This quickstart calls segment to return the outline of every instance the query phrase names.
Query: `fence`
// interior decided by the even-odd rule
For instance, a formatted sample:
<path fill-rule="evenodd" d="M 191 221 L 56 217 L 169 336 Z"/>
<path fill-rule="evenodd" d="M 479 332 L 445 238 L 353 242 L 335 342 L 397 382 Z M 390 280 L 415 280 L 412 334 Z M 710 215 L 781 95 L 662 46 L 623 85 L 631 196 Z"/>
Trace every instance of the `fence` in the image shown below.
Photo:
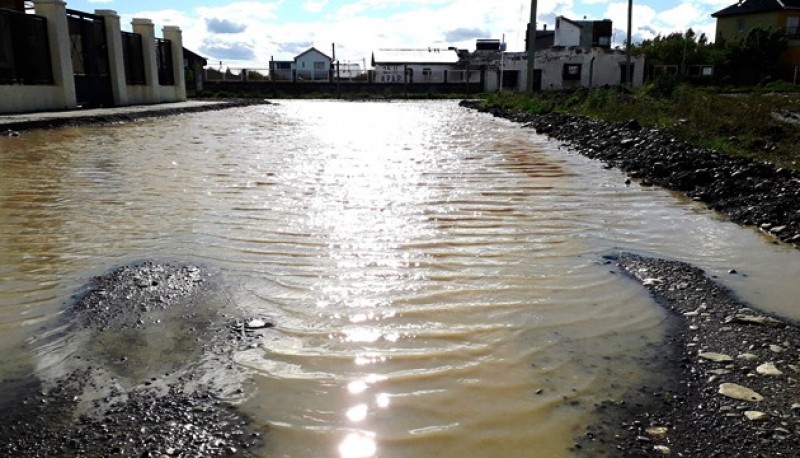
<path fill-rule="evenodd" d="M 156 38 L 156 53 L 158 69 L 158 76 L 159 84 L 163 86 L 170 86 L 175 85 L 172 56 L 172 44 L 170 40 Z"/>
<path fill-rule="evenodd" d="M 53 84 L 53 78 L 46 21 L 43 17 L 21 13 L 9 10 L 0 10 L 0 84 L 47 85 Z"/>
<path fill-rule="evenodd" d="M 126 83 L 129 85 L 146 85 L 143 51 L 142 38 L 140 34 L 122 31 L 122 47 L 125 70 Z"/>

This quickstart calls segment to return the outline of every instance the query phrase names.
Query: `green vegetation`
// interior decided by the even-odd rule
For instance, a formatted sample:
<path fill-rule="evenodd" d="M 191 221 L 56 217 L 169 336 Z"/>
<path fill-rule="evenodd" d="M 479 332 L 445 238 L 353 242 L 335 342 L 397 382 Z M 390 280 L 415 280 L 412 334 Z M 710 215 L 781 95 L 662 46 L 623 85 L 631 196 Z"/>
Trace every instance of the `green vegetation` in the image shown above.
<path fill-rule="evenodd" d="M 558 112 L 618 122 L 635 119 L 645 127 L 659 129 L 669 135 L 694 144 L 728 154 L 748 157 L 770 162 L 782 167 L 800 169 L 800 116 L 792 119 L 791 113 L 800 114 L 800 95 L 753 92 L 746 94 L 721 93 L 719 89 L 694 87 L 663 80 L 659 81 L 634 90 L 619 88 L 608 88 L 568 92 L 546 92 L 533 95 L 504 92 L 488 96 L 483 103 L 488 107 L 504 107 L 538 114 Z"/>

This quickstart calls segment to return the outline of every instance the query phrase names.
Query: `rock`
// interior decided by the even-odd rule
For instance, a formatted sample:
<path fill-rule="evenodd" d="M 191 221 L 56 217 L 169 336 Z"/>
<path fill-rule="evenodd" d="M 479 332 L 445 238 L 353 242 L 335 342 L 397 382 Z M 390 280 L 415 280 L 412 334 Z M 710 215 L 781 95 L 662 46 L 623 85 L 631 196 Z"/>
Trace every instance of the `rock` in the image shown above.
<path fill-rule="evenodd" d="M 719 353 L 713 352 L 702 352 L 697 355 L 701 358 L 714 362 L 731 362 L 734 360 L 731 356 Z"/>
<path fill-rule="evenodd" d="M 654 451 L 659 454 L 664 456 L 668 456 L 671 455 L 671 450 L 669 447 L 662 445 L 658 445 L 654 446 Z"/>
<path fill-rule="evenodd" d="M 782 324 L 779 320 L 770 317 L 764 316 L 752 315 L 739 314 L 727 317 L 724 323 L 729 323 L 733 322 L 738 323 L 753 324 L 769 326 L 778 326 Z"/>
<path fill-rule="evenodd" d="M 756 372 L 762 375 L 773 376 L 780 376 L 784 373 L 778 369 L 773 363 L 764 363 L 756 368 Z"/>
<path fill-rule="evenodd" d="M 659 426 L 654 426 L 646 429 L 645 432 L 652 438 L 656 440 L 660 440 L 666 438 L 668 434 L 669 430 L 667 427 Z"/>
<path fill-rule="evenodd" d="M 738 355 L 737 358 L 740 359 L 747 361 L 754 361 L 758 359 L 758 356 L 754 354 L 750 353 L 745 353 Z"/>
<path fill-rule="evenodd" d="M 760 394 L 746 387 L 731 383 L 722 383 L 719 388 L 718 393 L 734 399 L 753 402 L 760 402 L 764 400 L 764 397 Z"/>
<path fill-rule="evenodd" d="M 246 323 L 245 327 L 248 329 L 253 330 L 261 329 L 273 327 L 274 325 L 271 323 L 261 319 L 252 319 Z"/>
<path fill-rule="evenodd" d="M 775 353 L 782 353 L 785 349 L 782 347 L 778 345 L 774 345 L 774 344 L 769 346 L 770 351 L 771 351 Z"/>
<path fill-rule="evenodd" d="M 745 411 L 744 414 L 746 418 L 751 421 L 764 421 L 768 419 L 768 414 L 758 411 Z"/>

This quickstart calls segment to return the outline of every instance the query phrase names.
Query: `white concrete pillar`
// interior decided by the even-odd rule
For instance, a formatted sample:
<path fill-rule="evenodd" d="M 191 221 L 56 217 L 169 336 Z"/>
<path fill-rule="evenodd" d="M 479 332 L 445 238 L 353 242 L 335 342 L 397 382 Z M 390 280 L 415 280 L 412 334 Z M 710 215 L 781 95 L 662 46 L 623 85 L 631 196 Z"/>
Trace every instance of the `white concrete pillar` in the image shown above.
<path fill-rule="evenodd" d="M 165 26 L 162 30 L 163 37 L 171 42 L 171 48 L 175 89 L 175 101 L 186 101 L 186 97 L 185 72 L 183 55 L 182 32 L 180 28 L 176 26 Z"/>
<path fill-rule="evenodd" d="M 160 88 L 158 78 L 158 71 L 155 42 L 154 25 L 150 19 L 134 18 L 132 22 L 132 26 L 133 32 L 141 35 L 142 41 L 143 60 L 146 86 L 145 91 L 145 99 L 144 103 L 156 103 L 160 102 Z"/>
<path fill-rule="evenodd" d="M 123 106 L 128 105 L 129 101 L 127 87 L 123 47 L 120 20 L 119 15 L 113 10 L 95 10 L 96 15 L 103 17 L 105 27 L 108 50 L 109 67 L 114 103 L 117 106 Z"/>
<path fill-rule="evenodd" d="M 74 74 L 71 55 L 71 43 L 66 12 L 66 3 L 61 0 L 34 0 L 35 14 L 46 18 L 54 84 L 61 89 L 59 100 L 54 101 L 57 106 L 53 108 L 73 109 L 77 107 L 77 101 Z"/>

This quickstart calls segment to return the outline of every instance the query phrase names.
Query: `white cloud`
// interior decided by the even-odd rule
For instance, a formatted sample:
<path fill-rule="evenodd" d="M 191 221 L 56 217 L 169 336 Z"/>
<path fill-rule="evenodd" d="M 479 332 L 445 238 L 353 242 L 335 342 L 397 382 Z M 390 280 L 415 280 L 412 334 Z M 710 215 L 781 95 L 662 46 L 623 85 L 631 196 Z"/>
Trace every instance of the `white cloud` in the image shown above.
<path fill-rule="evenodd" d="M 206 49 L 213 61 L 223 60 L 227 65 L 266 68 L 270 59 L 291 59 L 301 47 L 313 45 L 324 52 L 331 53 L 331 43 L 336 43 L 337 57 L 344 61 L 368 61 L 373 50 L 380 48 L 415 47 L 419 48 L 452 46 L 473 50 L 476 35 L 485 34 L 487 38 L 500 38 L 505 35 L 509 50 L 518 51 L 524 48 L 526 26 L 529 18 L 529 1 L 523 0 L 353 0 L 335 9 L 329 0 L 305 0 L 298 4 L 307 11 L 319 11 L 294 21 L 278 16 L 280 5 L 290 5 L 284 0 L 261 1 L 243 0 L 216 7 L 200 7 L 185 11 L 170 9 L 137 13 L 135 17 L 149 17 L 156 23 L 158 31 L 164 24 L 179 25 L 184 33 L 184 46 L 195 51 Z M 637 0 L 634 5 L 634 39 L 646 39 L 654 36 L 693 28 L 696 32 L 714 36 L 714 21 L 710 13 L 730 4 L 734 0 L 680 0 L 658 9 Z M 600 17 L 611 19 L 614 23 L 616 44 L 624 42 L 627 23 L 627 1 L 573 0 L 539 0 L 538 5 L 538 25 L 553 28 L 555 16 L 561 15 L 579 19 L 593 11 Z M 216 32 L 236 31 L 241 33 L 211 33 L 207 24 L 233 24 L 235 28 L 213 28 Z M 597 6 L 602 3 L 606 5 L 604 14 Z M 461 41 L 450 42 L 446 38 Z"/>

